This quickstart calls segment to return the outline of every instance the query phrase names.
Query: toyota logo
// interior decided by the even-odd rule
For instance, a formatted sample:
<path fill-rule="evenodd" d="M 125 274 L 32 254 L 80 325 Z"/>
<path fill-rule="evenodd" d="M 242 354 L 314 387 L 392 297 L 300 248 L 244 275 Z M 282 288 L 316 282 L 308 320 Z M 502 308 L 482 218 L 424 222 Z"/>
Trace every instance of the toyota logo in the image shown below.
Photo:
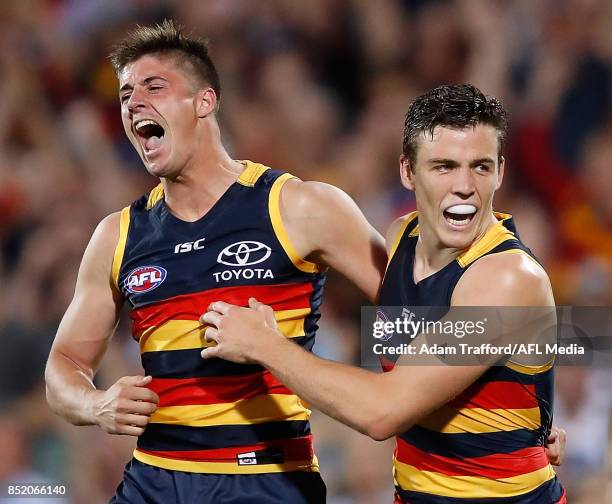
<path fill-rule="evenodd" d="M 254 241 L 243 241 L 229 245 L 220 252 L 217 259 L 218 263 L 230 266 L 248 266 L 260 263 L 264 261 L 270 257 L 271 253 L 270 247 L 262 243 Z"/>

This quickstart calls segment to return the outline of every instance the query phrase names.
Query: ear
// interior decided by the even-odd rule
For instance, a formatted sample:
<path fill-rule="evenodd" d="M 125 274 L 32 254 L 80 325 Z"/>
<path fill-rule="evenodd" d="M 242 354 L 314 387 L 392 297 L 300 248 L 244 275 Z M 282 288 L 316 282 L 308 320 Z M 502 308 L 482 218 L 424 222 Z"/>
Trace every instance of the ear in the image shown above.
<path fill-rule="evenodd" d="M 198 117 L 202 118 L 206 117 L 212 113 L 214 113 L 217 107 L 217 97 L 215 91 L 211 88 L 206 88 L 198 91 L 195 96 L 196 104 L 196 109 Z"/>
<path fill-rule="evenodd" d="M 498 180 L 495 189 L 496 191 L 501 187 L 503 179 L 505 167 L 505 158 L 502 156 L 499 163 L 498 174 Z"/>
<path fill-rule="evenodd" d="M 411 191 L 415 191 L 414 174 L 409 159 L 406 155 L 402 154 L 399 159 L 400 171 L 400 176 L 402 184 L 406 188 Z"/>

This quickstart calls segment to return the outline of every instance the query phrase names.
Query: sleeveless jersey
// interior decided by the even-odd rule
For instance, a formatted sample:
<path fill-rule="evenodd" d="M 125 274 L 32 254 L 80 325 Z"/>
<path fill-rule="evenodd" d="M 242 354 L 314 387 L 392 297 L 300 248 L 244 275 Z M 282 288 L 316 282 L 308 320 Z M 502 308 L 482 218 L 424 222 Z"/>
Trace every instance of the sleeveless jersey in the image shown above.
<path fill-rule="evenodd" d="M 280 329 L 286 337 L 309 350 L 313 347 L 325 277 L 316 264 L 301 259 L 289 241 L 281 219 L 279 205 L 281 187 L 291 176 L 245 160 L 245 170 L 205 215 L 195 222 L 182 221 L 171 213 L 165 202 L 161 184 L 120 213 L 120 236 L 113 263 L 113 281 L 130 305 L 133 337 L 139 342 L 144 372 L 154 378 L 148 387 L 159 395 L 160 401 L 134 451 L 134 457 L 143 463 L 177 471 L 225 474 L 244 474 L 295 471 L 318 471 L 309 424 L 310 412 L 295 395 L 261 366 L 236 364 L 220 359 L 203 360 L 199 354 L 207 344 L 199 319 L 211 302 L 218 300 L 247 307 L 249 297 L 254 297 L 273 308 Z"/>
<path fill-rule="evenodd" d="M 394 455 L 394 478 L 399 502 L 426 504 L 501 503 L 540 504 L 561 502 L 563 491 L 547 458 L 544 447 L 552 423 L 553 373 L 552 363 L 542 366 L 522 366 L 508 361 L 505 366 L 491 367 L 473 384 L 453 400 L 421 420 L 411 428 L 397 436 L 397 445 Z M 414 255 L 419 233 L 418 216 L 416 211 L 407 216 L 392 248 L 379 302 L 380 306 L 450 306 L 453 290 L 466 269 L 481 257 L 496 253 L 523 253 L 535 260 L 530 251 L 520 240 L 510 215 L 496 213 L 497 223 L 488 230 L 485 235 L 444 268 L 415 284 L 413 280 Z"/>

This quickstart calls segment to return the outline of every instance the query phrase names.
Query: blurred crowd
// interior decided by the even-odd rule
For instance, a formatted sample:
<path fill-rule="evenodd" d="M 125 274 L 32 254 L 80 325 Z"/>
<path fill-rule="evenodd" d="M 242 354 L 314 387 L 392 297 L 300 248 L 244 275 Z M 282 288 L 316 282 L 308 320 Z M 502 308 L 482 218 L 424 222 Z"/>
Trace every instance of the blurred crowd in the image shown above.
<path fill-rule="evenodd" d="M 381 233 L 396 216 L 414 209 L 414 197 L 399 184 L 398 167 L 404 114 L 411 99 L 436 84 L 470 82 L 502 100 L 510 114 L 510 132 L 506 148 L 507 167 L 504 184 L 496 198 L 496 210 L 514 213 L 521 236 L 549 270 L 558 305 L 612 305 L 612 98 L 612 3 L 608 0 L 175 0 L 3 0 L 0 4 L 0 334 L 0 491 L 11 481 L 67 482 L 71 496 L 63 502 L 102 503 L 112 496 L 135 440 L 106 434 L 94 427 L 76 428 L 52 416 L 45 404 L 43 366 L 57 326 L 71 298 L 81 256 L 95 225 L 104 216 L 129 204 L 154 185 L 125 136 L 120 122 L 117 83 L 106 55 L 131 26 L 173 18 L 209 40 L 222 83 L 220 122 L 225 145 L 235 159 L 251 159 L 308 179 L 327 181 L 347 191 Z M 609 367 L 558 367 L 555 423 L 569 430 L 566 462 L 559 472 L 573 504 L 604 504 L 612 479 L 608 466 L 612 373 Z M 376 443 L 315 412 L 313 420 L 319 457 L 332 504 L 378 504 L 392 501 L 391 457 L 393 442 Z M 332 275 L 327 288 L 316 352 L 328 358 L 359 363 L 359 308 L 366 300 L 344 280 Z M 138 349 L 125 322 L 119 326 L 95 382 L 106 387 L 123 375 L 140 373 Z"/>

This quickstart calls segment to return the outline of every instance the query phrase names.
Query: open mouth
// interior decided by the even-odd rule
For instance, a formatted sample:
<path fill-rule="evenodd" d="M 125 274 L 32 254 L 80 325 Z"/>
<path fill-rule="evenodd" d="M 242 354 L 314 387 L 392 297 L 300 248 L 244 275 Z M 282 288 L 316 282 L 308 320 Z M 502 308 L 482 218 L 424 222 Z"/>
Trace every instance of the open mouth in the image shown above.
<path fill-rule="evenodd" d="M 164 128 L 154 121 L 149 119 L 143 119 L 135 123 L 134 129 L 139 139 L 144 151 L 145 155 L 150 155 L 160 148 L 163 140 L 165 131 Z"/>
<path fill-rule="evenodd" d="M 471 221 L 477 212 L 477 208 L 473 205 L 467 204 L 461 204 L 448 207 L 443 213 L 446 221 L 454 226 L 467 226 Z"/>

